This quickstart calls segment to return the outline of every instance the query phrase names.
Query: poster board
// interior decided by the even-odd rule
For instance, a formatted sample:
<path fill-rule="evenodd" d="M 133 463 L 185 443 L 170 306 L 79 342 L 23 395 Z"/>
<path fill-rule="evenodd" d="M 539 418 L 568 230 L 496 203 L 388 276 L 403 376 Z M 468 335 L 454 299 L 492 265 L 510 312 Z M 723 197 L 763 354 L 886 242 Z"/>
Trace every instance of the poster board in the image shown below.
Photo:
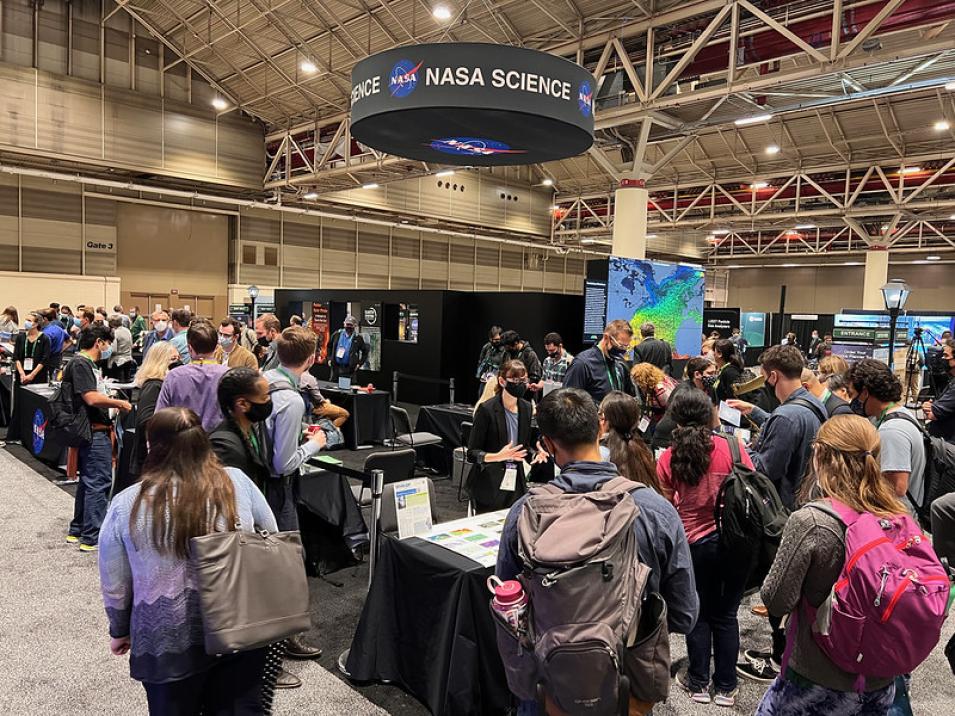
<path fill-rule="evenodd" d="M 317 337 L 316 362 L 320 364 L 325 364 L 328 359 L 329 323 L 329 309 L 327 304 L 315 302 L 311 304 L 311 319 L 308 326 Z"/>
<path fill-rule="evenodd" d="M 394 483 L 394 497 L 399 536 L 399 540 L 410 537 L 429 533 L 433 528 L 428 485 L 428 480 L 424 478 L 418 478 Z"/>
<path fill-rule="evenodd" d="M 366 339 L 369 346 L 368 357 L 362 368 L 371 371 L 381 371 L 381 349 L 382 333 L 381 328 L 383 312 L 381 303 L 365 303 L 361 305 L 360 318 L 360 332 Z"/>

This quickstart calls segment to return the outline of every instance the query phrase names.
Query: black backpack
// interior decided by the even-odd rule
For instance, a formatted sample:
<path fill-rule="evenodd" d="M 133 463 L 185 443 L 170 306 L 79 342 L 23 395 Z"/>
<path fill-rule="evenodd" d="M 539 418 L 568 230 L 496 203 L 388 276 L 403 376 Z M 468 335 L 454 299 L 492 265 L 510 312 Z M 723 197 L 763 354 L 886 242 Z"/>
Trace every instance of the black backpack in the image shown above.
<path fill-rule="evenodd" d="M 916 426 L 922 435 L 926 461 L 925 466 L 923 503 L 919 504 L 914 500 L 911 494 L 907 493 L 908 500 L 915 508 L 920 525 L 927 530 L 931 530 L 931 505 L 936 499 L 955 491 L 955 445 L 948 443 L 944 439 L 930 436 L 913 416 L 902 412 L 893 412 L 886 415 L 883 420 L 902 419 Z"/>
<path fill-rule="evenodd" d="M 775 487 L 768 477 L 743 463 L 738 439 L 730 436 L 722 436 L 728 441 L 734 467 L 721 486 L 716 499 L 714 518 L 720 537 L 720 546 L 724 555 L 740 564 L 746 564 L 750 567 L 749 583 L 762 580 L 776 556 L 789 511 L 783 504 Z"/>
<path fill-rule="evenodd" d="M 55 390 L 50 402 L 50 426 L 57 429 L 63 437 L 67 447 L 80 447 L 88 445 L 92 442 L 92 431 L 85 405 L 80 406 L 80 410 L 76 413 L 73 397 L 73 388 L 71 364 L 67 364 L 63 372 L 63 378 L 60 384 Z"/>

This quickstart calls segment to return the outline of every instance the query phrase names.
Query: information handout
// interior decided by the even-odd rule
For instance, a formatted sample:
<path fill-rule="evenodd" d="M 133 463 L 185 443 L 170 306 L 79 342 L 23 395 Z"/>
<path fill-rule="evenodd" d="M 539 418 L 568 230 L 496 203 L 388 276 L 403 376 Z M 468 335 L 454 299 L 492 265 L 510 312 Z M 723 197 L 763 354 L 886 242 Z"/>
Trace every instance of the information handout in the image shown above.
<path fill-rule="evenodd" d="M 470 559 L 486 567 L 495 566 L 504 524 L 508 510 L 495 511 L 434 526 L 430 532 L 420 536 L 424 539 Z"/>
<path fill-rule="evenodd" d="M 428 533 L 432 528 L 432 519 L 427 478 L 419 478 L 394 483 L 394 496 L 399 535 L 399 539 Z"/>
<path fill-rule="evenodd" d="M 721 401 L 719 405 L 719 416 L 720 420 L 728 423 L 737 427 L 741 426 L 741 412 L 737 409 L 730 406 L 724 401 Z"/>

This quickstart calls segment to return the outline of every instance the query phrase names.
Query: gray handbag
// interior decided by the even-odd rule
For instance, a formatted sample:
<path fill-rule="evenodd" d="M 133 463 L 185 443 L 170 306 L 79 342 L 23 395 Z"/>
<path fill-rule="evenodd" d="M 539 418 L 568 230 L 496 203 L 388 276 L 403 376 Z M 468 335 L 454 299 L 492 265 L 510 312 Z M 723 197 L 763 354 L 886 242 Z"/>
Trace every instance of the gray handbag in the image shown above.
<path fill-rule="evenodd" d="M 237 520 L 235 531 L 217 532 L 191 539 L 190 564 L 195 570 L 204 630 L 206 653 L 214 655 L 225 654 L 257 648 L 309 630 L 311 626 L 308 585 L 303 560 L 303 550 L 299 532 L 242 532 Z"/>

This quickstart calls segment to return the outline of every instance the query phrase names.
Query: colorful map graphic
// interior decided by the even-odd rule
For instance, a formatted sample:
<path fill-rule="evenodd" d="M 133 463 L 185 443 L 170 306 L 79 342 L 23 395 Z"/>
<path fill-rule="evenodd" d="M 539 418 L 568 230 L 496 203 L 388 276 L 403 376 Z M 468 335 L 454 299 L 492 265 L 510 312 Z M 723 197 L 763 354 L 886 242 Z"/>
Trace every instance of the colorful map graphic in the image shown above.
<path fill-rule="evenodd" d="M 641 324 L 650 320 L 656 327 L 655 337 L 668 341 L 678 355 L 692 356 L 699 354 L 701 341 L 705 287 L 703 269 L 698 266 L 610 257 L 609 263 L 607 321 L 619 319 L 627 320 L 634 328 L 636 343 L 639 339 Z"/>

